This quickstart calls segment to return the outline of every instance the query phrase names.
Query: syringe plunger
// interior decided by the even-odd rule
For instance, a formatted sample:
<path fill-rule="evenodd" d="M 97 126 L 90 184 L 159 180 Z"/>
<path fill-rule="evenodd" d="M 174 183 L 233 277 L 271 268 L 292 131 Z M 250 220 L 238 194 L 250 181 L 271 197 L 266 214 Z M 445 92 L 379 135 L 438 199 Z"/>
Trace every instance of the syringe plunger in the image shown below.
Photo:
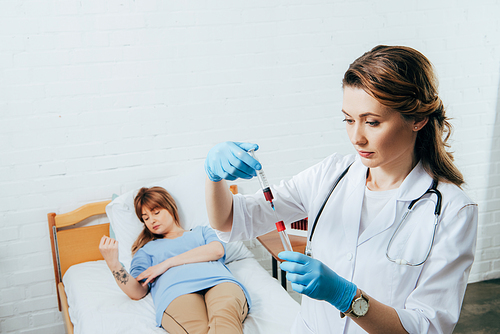
<path fill-rule="evenodd" d="M 262 168 L 261 169 L 257 171 L 257 176 L 259 180 L 262 190 L 269 189 L 269 184 Z M 255 160 L 259 161 L 256 156 L 253 148 L 247 151 Z"/>

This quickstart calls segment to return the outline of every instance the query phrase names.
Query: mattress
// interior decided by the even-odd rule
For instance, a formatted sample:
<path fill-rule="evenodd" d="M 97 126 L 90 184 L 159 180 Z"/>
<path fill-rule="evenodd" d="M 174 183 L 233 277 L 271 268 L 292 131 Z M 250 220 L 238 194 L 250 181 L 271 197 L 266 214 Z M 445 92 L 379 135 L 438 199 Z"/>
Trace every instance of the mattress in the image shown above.
<path fill-rule="evenodd" d="M 70 267 L 64 276 L 63 281 L 68 301 L 70 318 L 74 326 L 74 334 L 125 333 L 167 333 L 161 328 L 156 327 L 154 305 L 150 294 L 138 301 L 132 300 L 120 290 L 105 262 L 103 260 L 83 263 Z M 246 258 L 226 264 L 233 274 L 247 289 L 252 300 L 252 307 L 243 325 L 245 334 L 281 334 L 290 333 L 291 326 L 299 310 L 300 306 L 281 286 L 278 281 L 271 277 L 254 258 Z"/>

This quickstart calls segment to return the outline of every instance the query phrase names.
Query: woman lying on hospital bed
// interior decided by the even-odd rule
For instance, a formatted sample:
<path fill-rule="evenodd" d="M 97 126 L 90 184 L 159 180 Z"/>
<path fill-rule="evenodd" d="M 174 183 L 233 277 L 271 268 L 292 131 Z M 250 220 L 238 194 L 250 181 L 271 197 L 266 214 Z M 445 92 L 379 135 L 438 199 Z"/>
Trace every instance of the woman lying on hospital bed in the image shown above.
<path fill-rule="evenodd" d="M 99 248 L 119 287 L 131 298 L 135 300 L 141 299 L 151 291 L 155 305 L 157 325 L 162 327 L 170 333 L 242 333 L 242 324 L 248 312 L 250 301 L 247 291 L 233 276 L 224 264 L 225 248 L 212 229 L 206 226 L 198 226 L 189 231 L 184 230 L 180 225 L 177 206 L 171 195 L 162 187 L 140 188 L 134 200 L 135 210 L 140 221 L 144 224 L 144 228 L 132 247 L 133 258 L 129 274 L 118 260 L 118 242 L 106 236 L 102 237 Z"/>

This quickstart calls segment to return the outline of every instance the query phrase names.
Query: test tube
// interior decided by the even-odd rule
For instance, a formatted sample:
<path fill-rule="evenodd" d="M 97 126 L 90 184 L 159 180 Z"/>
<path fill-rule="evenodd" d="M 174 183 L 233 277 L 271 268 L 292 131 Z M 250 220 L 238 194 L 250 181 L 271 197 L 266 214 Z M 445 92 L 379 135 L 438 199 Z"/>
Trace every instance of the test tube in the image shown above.
<path fill-rule="evenodd" d="M 265 199 L 270 202 L 274 210 L 273 200 L 274 198 L 269 186 L 269 184 L 262 168 L 261 169 L 257 171 L 257 176 L 264 194 Z M 255 149 L 251 149 L 247 152 L 256 160 L 259 161 L 256 156 L 254 150 Z"/>
<path fill-rule="evenodd" d="M 277 229 L 280 236 L 281 241 L 285 251 L 293 251 L 286 229 L 285 225 L 283 221 L 280 221 L 276 223 L 276 225 Z"/>

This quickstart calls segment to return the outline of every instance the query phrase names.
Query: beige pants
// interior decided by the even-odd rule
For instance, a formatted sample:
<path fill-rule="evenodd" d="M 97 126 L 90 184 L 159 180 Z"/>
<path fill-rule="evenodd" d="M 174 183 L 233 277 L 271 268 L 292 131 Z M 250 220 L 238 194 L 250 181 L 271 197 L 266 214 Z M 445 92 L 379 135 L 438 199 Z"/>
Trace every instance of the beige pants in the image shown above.
<path fill-rule="evenodd" d="M 227 282 L 222 283 L 202 292 L 183 295 L 175 299 L 170 304 L 164 312 L 162 319 L 162 327 L 171 334 L 207 334 L 205 333 L 230 334 L 243 333 L 243 327 L 242 323 L 246 317 L 248 312 L 248 306 L 243 290 L 236 284 Z"/>

